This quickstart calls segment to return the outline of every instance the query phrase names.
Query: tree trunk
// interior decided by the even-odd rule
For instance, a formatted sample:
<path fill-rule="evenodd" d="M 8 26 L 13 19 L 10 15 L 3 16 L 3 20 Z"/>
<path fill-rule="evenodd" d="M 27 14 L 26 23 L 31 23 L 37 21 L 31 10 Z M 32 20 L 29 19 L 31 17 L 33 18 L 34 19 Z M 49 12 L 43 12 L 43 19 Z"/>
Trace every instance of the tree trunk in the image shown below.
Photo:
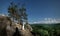
<path fill-rule="evenodd" d="M 22 26 L 22 30 L 24 30 L 24 28 L 25 22 L 23 22 Z"/>
<path fill-rule="evenodd" d="M 23 23 L 22 30 L 24 30 L 24 25 Z"/>

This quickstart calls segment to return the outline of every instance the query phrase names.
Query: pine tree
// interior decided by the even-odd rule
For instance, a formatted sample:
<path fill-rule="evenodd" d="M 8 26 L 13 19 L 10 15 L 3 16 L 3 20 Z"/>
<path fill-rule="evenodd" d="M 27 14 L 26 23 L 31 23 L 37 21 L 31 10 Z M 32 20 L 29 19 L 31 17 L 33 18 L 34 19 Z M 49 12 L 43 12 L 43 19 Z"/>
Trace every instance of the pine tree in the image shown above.
<path fill-rule="evenodd" d="M 9 14 L 8 15 L 12 18 L 14 19 L 12 20 L 17 20 L 19 24 L 23 25 L 22 26 L 23 31 L 24 29 L 24 24 L 27 24 L 28 23 L 27 19 L 28 21 L 27 17 L 25 4 L 22 4 L 21 9 L 20 6 L 19 8 L 17 4 L 16 6 L 16 4 L 12 2 L 10 6 L 8 8 L 8 12 Z"/>
<path fill-rule="evenodd" d="M 12 2 L 10 6 L 8 8 L 8 13 L 10 14 L 8 14 L 10 18 L 13 18 L 13 22 L 14 21 L 16 14 L 16 5 Z"/>

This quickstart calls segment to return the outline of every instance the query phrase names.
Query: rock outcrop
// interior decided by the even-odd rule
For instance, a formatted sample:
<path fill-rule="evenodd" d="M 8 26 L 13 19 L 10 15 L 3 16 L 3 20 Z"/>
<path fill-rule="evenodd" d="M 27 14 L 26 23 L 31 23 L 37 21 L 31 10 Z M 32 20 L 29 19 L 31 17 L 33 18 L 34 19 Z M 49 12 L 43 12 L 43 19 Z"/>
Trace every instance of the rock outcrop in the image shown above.
<path fill-rule="evenodd" d="M 33 36 L 31 32 L 32 30 L 31 26 L 28 24 L 25 26 L 25 30 L 21 30 L 22 25 L 18 24 L 15 23 L 11 21 L 9 17 L 4 16 L 0 16 L 0 36 Z"/>

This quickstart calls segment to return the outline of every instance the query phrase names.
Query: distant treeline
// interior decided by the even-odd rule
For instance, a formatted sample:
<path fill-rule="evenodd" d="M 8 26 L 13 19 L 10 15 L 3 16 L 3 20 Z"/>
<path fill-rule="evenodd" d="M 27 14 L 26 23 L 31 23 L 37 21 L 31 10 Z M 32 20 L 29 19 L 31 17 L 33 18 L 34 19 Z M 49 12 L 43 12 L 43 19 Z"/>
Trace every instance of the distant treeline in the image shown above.
<path fill-rule="evenodd" d="M 56 23 L 58 24 L 29 24 L 31 25 L 33 29 L 32 33 L 36 36 L 60 36 L 60 23 Z"/>

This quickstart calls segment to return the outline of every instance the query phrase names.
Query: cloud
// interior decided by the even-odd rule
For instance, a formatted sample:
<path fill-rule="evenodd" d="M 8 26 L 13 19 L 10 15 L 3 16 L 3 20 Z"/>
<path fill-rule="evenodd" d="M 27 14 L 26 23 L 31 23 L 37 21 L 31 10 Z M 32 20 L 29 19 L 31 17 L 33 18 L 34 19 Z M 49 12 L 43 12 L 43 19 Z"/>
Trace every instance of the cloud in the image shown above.
<path fill-rule="evenodd" d="M 9 15 L 5 14 L 0 13 L 0 16 L 7 16 Z"/>
<path fill-rule="evenodd" d="M 37 21 L 31 22 L 35 24 L 36 23 L 44 23 L 48 24 L 55 23 L 60 23 L 60 19 L 50 18 L 44 18 L 44 19 L 40 21 Z"/>
<path fill-rule="evenodd" d="M 0 16 L 5 16 L 5 14 L 0 14 Z"/>

